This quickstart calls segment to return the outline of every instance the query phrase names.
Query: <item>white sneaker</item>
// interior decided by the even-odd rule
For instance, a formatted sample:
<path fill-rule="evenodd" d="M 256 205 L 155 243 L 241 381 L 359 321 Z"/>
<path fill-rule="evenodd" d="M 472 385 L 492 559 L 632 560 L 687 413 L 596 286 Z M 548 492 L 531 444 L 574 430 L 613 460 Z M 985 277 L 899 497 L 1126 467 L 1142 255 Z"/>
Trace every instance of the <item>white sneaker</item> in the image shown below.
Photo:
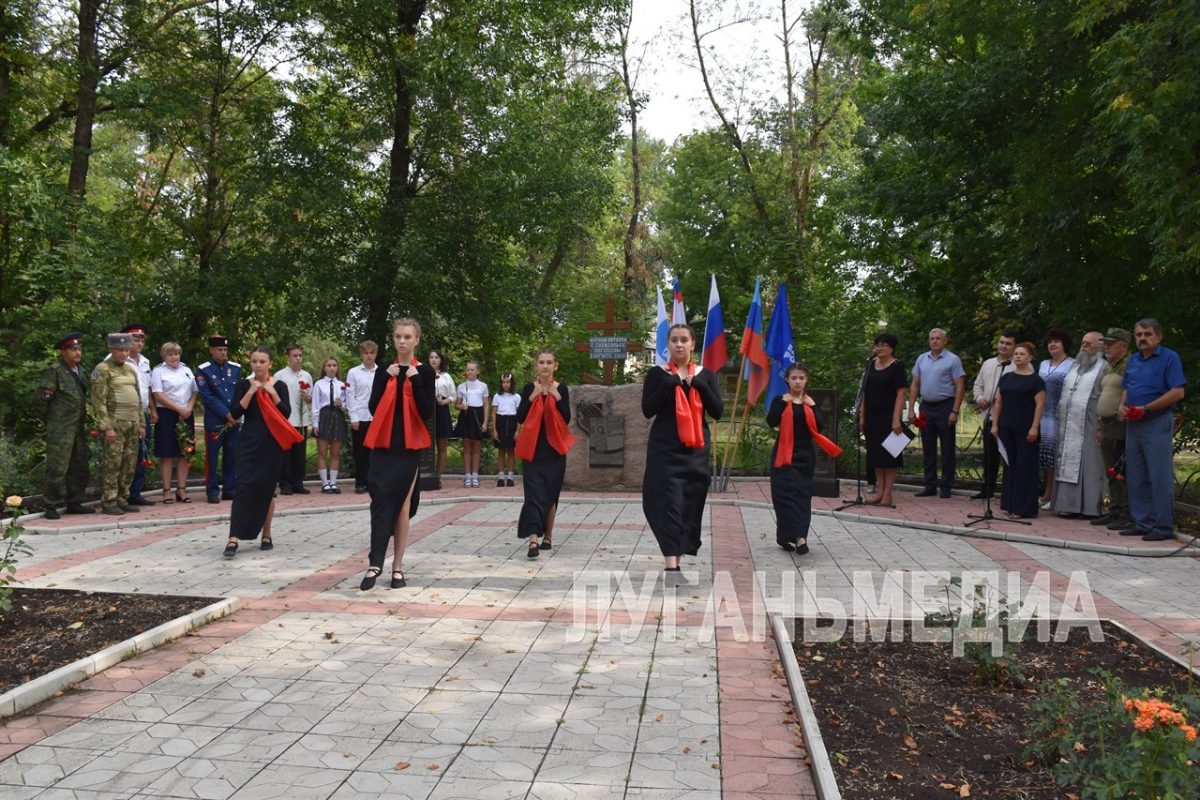
<path fill-rule="evenodd" d="M 1051 501 L 1047 501 L 1040 504 L 1039 508 L 1042 510 L 1049 510 L 1051 507 Z"/>
<path fill-rule="evenodd" d="M 481 485 L 478 478 L 472 478 L 472 482 L 471 484 L 473 488 L 477 488 Z"/>

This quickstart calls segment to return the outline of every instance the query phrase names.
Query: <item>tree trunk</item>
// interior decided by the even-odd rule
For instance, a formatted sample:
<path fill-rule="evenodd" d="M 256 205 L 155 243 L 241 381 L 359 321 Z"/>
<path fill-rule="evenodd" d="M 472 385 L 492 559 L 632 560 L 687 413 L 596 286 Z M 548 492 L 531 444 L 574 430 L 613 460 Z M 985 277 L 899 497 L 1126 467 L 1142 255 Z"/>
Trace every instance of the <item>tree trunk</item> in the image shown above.
<path fill-rule="evenodd" d="M 624 267 L 623 288 L 627 299 L 631 301 L 635 300 L 635 289 L 642 271 L 635 252 L 635 239 L 639 223 L 642 204 L 640 188 L 640 163 L 637 103 L 629 68 L 628 51 L 628 36 L 632 21 L 632 3 L 626 24 L 621 31 L 621 54 L 622 80 L 629 108 L 630 124 L 631 182 L 632 199 L 630 216 L 623 242 Z"/>
<path fill-rule="evenodd" d="M 412 137 L 413 113 L 415 100 L 410 81 L 413 66 L 406 52 L 410 49 L 407 44 L 416 37 L 420 19 L 425 10 L 427 0 L 396 0 L 398 42 L 393 77 L 395 104 L 393 119 L 393 139 L 389 160 L 389 174 L 385 200 L 380 219 L 379 237 L 369 283 L 364 335 L 385 342 L 389 341 L 388 318 L 394 302 L 399 268 L 399 246 L 403 239 L 409 203 L 416 194 L 415 176 L 411 175 L 413 162 Z"/>
<path fill-rule="evenodd" d="M 782 42 L 784 50 L 787 105 L 788 186 L 792 209 L 792 218 L 796 239 L 795 266 L 798 272 L 802 271 L 804 266 L 806 228 L 804 208 L 807 202 L 802 198 L 801 180 L 800 135 L 797 123 L 797 106 L 795 72 L 791 57 L 791 33 L 796 22 L 788 22 L 787 0 L 781 0 L 782 32 Z M 804 175 L 808 178 L 808 170 Z"/>
<path fill-rule="evenodd" d="M 68 180 L 68 192 L 75 198 L 82 199 L 85 194 L 90 159 L 99 75 L 98 30 L 98 0 L 80 0 L 78 14 L 78 79 L 76 93 L 76 104 L 78 111 L 75 122 L 70 169 Z"/>

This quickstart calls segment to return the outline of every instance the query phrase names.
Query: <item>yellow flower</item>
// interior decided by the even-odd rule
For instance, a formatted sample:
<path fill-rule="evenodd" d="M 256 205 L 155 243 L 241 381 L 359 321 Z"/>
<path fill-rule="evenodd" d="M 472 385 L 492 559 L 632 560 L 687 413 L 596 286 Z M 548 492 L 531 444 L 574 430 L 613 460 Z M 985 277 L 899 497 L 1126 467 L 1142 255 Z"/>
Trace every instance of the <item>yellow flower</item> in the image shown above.
<path fill-rule="evenodd" d="M 6 503 L 9 508 L 19 508 L 23 503 L 23 498 L 19 495 L 11 495 L 6 498 Z"/>

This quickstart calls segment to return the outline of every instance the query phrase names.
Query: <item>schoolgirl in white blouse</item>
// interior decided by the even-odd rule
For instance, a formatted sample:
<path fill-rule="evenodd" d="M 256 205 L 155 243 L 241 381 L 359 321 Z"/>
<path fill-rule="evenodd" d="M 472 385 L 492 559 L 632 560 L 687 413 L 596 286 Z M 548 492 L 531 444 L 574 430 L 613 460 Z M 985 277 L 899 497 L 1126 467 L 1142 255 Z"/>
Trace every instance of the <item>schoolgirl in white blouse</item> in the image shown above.
<path fill-rule="evenodd" d="M 464 463 L 464 487 L 479 487 L 479 469 L 482 439 L 487 435 L 490 406 L 487 384 L 478 380 L 479 368 L 478 362 L 470 361 L 465 368 L 466 380 L 458 386 L 456 394 L 456 404 L 460 412 L 458 424 L 458 434 L 463 443 Z"/>
<path fill-rule="evenodd" d="M 345 399 L 346 383 L 339 377 L 340 365 L 336 357 L 328 357 L 322 364 L 321 375 L 312 388 L 312 413 L 317 425 L 317 469 L 322 485 L 322 493 L 340 493 L 337 483 L 340 469 L 340 451 L 342 443 L 348 438 L 345 417 Z"/>

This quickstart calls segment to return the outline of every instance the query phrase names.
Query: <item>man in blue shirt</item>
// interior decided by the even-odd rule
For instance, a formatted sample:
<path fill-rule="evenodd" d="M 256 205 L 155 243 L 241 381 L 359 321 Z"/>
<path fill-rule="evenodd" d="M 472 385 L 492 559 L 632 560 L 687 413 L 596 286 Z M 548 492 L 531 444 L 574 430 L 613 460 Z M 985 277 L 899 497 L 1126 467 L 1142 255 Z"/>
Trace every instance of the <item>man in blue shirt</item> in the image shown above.
<path fill-rule="evenodd" d="M 942 328 L 933 328 L 929 334 L 930 350 L 918 357 L 912 371 L 908 413 L 910 421 L 915 419 L 915 402 L 920 395 L 925 421 L 921 429 L 924 475 L 924 489 L 915 496 L 950 498 L 956 471 L 956 444 L 955 429 L 965 392 L 965 371 L 958 356 L 945 349 L 948 337 Z M 941 477 L 939 481 L 937 470 L 939 445 L 941 449 Z"/>
<path fill-rule="evenodd" d="M 228 360 L 228 338 L 222 335 L 215 335 L 208 338 L 211 360 L 198 365 L 195 373 L 198 390 L 204 405 L 206 495 L 209 503 L 219 503 L 221 499 L 231 500 L 236 486 L 236 455 L 238 423 L 230 412 L 234 390 L 241 377 L 239 364 Z M 218 460 L 222 455 L 221 478 L 218 483 Z"/>
<path fill-rule="evenodd" d="M 1173 500 L 1174 478 L 1172 441 L 1175 421 L 1174 408 L 1184 397 L 1185 378 L 1180 355 L 1161 345 L 1162 325 L 1152 317 L 1136 322 L 1134 336 L 1138 352 L 1129 358 L 1122 384 L 1123 392 L 1117 415 L 1126 422 L 1126 479 L 1129 509 L 1134 526 L 1122 531 L 1121 535 L 1140 535 L 1148 541 L 1173 539 Z"/>

